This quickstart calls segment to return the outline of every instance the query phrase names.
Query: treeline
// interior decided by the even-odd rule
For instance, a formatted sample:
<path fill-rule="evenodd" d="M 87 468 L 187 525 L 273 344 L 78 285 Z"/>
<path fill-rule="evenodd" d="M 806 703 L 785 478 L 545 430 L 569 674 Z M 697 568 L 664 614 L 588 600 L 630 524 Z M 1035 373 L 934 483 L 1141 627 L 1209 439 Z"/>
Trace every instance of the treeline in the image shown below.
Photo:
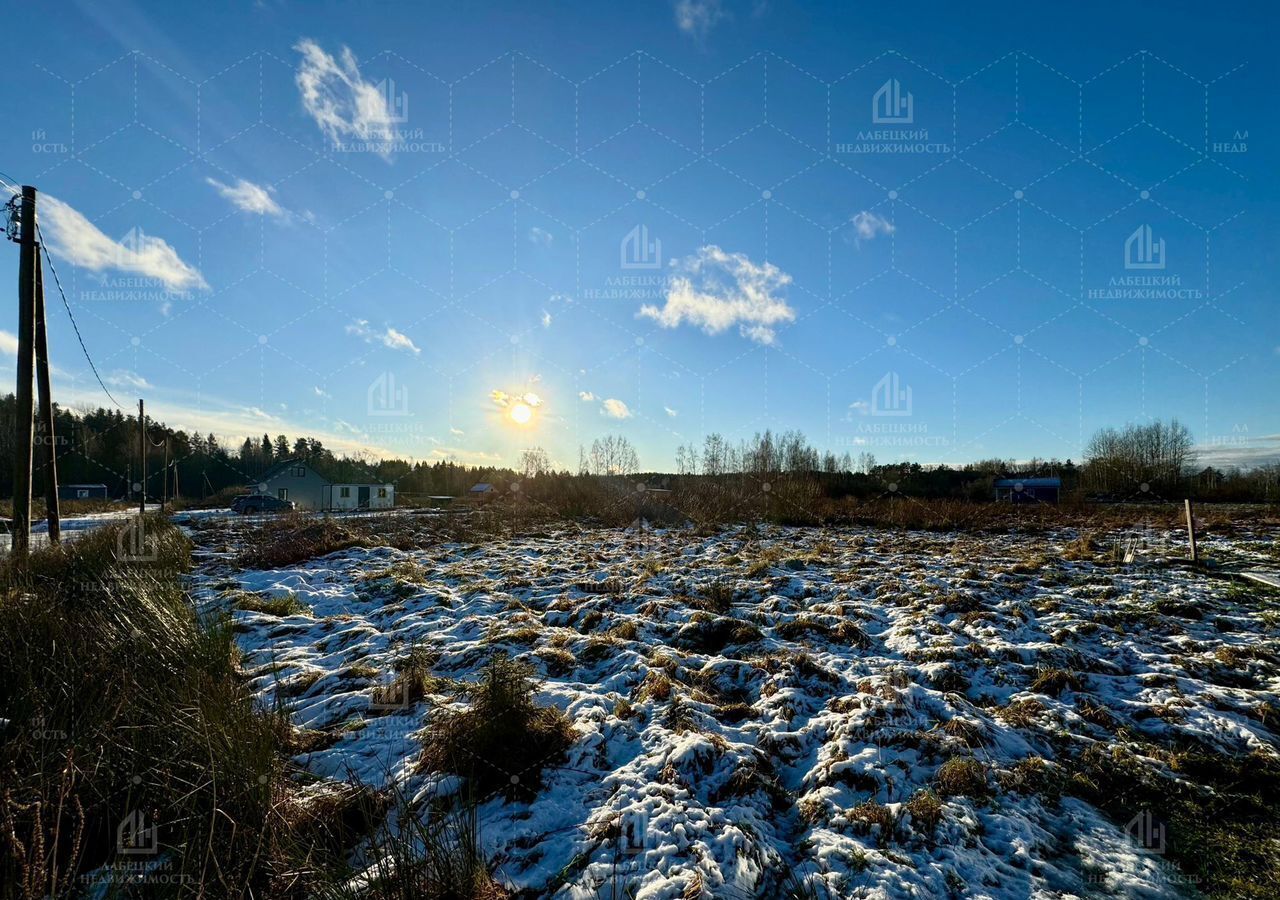
<path fill-rule="evenodd" d="M 449 461 L 417 462 L 337 454 L 313 438 L 266 434 L 226 447 L 212 434 L 189 433 L 148 420 L 146 493 L 153 498 L 165 491 L 164 460 L 170 461 L 167 495 L 197 502 L 242 491 L 278 462 L 301 457 L 331 481 L 394 483 L 401 502 L 412 503 L 430 496 L 462 496 L 476 482 L 491 482 L 502 488 L 534 479 L 540 495 L 570 498 L 593 493 L 588 482 L 621 480 L 658 489 L 705 485 L 741 496 L 762 488 L 795 496 L 797 503 L 814 499 L 869 498 L 887 495 L 977 501 L 991 500 L 996 478 L 1060 477 L 1064 498 L 1104 500 L 1174 500 L 1186 496 L 1209 501 L 1272 501 L 1280 499 L 1280 463 L 1243 470 L 1196 467 L 1191 433 L 1176 421 L 1102 429 L 1087 444 L 1085 459 L 982 460 L 958 466 L 878 462 L 870 452 L 838 455 L 812 447 L 801 432 L 763 432 L 734 443 L 713 432 L 700 444 L 677 447 L 674 470 L 644 468 L 635 446 L 625 436 L 604 436 L 579 449 L 577 472 L 555 468 L 544 450 L 534 447 L 523 452 L 514 467 L 469 467 Z M 54 406 L 59 478 L 62 484 L 104 483 L 111 498 L 135 497 L 129 486 L 140 481 L 137 415 L 102 408 L 82 413 Z M 0 492 L 12 497 L 15 400 L 11 394 L 0 397 Z M 38 453 L 34 489 L 38 497 L 44 489 Z"/>

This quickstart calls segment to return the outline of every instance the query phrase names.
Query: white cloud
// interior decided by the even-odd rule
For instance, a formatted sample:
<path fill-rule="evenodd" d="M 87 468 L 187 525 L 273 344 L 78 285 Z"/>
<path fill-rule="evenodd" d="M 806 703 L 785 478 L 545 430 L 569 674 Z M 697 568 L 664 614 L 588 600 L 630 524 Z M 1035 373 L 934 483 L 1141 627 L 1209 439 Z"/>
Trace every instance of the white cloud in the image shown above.
<path fill-rule="evenodd" d="M 384 157 L 390 157 L 393 134 L 391 126 L 393 119 L 384 94 L 376 84 L 365 79 L 361 74 L 354 54 L 345 45 L 337 57 L 326 52 L 313 40 L 304 38 L 294 47 L 302 56 L 295 78 L 305 109 L 331 142 L 338 143 L 350 138 L 373 143 L 373 148 Z"/>
<path fill-rule="evenodd" d="M 589 391 L 581 391 L 579 394 L 579 399 L 585 402 L 590 402 L 596 399 L 594 394 Z M 14 339 L 16 348 L 16 338 L 14 338 Z"/>
<path fill-rule="evenodd" d="M 892 223 L 872 212 L 864 210 L 852 217 L 851 222 L 854 227 L 857 241 L 870 240 L 881 234 L 887 235 L 895 232 L 895 227 Z"/>
<path fill-rule="evenodd" d="M 313 386 L 313 390 L 316 396 L 323 399 L 332 399 L 332 395 L 317 386 Z"/>
<path fill-rule="evenodd" d="M 554 235 L 544 229 L 534 226 L 529 229 L 528 234 L 528 240 L 534 244 L 545 247 L 550 247 L 554 241 Z"/>
<path fill-rule="evenodd" d="M 222 197 L 228 200 L 239 210 L 258 215 L 269 215 L 275 217 L 284 217 L 285 211 L 272 196 L 273 190 L 243 179 L 238 179 L 235 185 L 228 185 L 209 176 L 205 181 L 215 188 Z"/>
<path fill-rule="evenodd" d="M 181 259 L 176 250 L 160 238 L 144 234 L 140 229 L 133 229 L 120 242 L 110 238 L 74 208 L 52 196 L 44 195 L 40 206 L 42 231 L 58 259 L 65 259 L 73 265 L 95 272 L 114 270 L 157 280 L 170 290 L 180 291 L 209 288 L 198 270 Z"/>
<path fill-rule="evenodd" d="M 378 342 L 392 350 L 402 350 L 417 355 L 422 351 L 404 334 L 389 326 L 381 330 L 371 327 L 368 321 L 361 319 L 345 327 L 346 332 L 359 337 L 367 343 Z"/>
<path fill-rule="evenodd" d="M 136 373 L 126 370 L 115 370 L 106 376 L 104 380 L 113 387 L 139 389 L 149 389 L 153 386 L 144 378 Z"/>
<path fill-rule="evenodd" d="M 601 405 L 601 413 L 607 417 L 620 420 L 629 418 L 633 415 L 625 402 L 614 398 L 606 398 Z"/>
<path fill-rule="evenodd" d="M 544 328 L 550 327 L 552 320 L 551 314 L 547 311 L 543 309 L 541 316 L 541 323 Z"/>
<path fill-rule="evenodd" d="M 449 431 L 451 435 L 458 436 L 464 436 L 465 432 L 461 429 L 454 427 L 450 427 Z"/>
<path fill-rule="evenodd" d="M 663 406 L 664 410 L 668 417 L 678 417 L 678 411 L 670 407 Z"/>
<path fill-rule="evenodd" d="M 720 0 L 676 0 L 674 9 L 677 26 L 683 33 L 702 38 L 718 23 L 727 16 Z"/>
<path fill-rule="evenodd" d="M 9 332 L 0 330 L 0 353 L 10 356 L 16 356 L 18 350 L 19 342 L 17 336 Z"/>
<path fill-rule="evenodd" d="M 699 249 L 696 255 L 680 260 L 674 267 L 663 307 L 644 305 L 639 312 L 640 316 L 653 319 L 663 328 L 674 328 L 686 322 L 700 327 L 708 334 L 718 334 L 736 324 L 743 336 L 762 344 L 772 344 L 775 339 L 775 326 L 795 320 L 795 312 L 778 293 L 791 283 L 791 277 L 770 263 L 756 264 L 742 253 L 727 253 L 717 246 L 709 245 Z"/>

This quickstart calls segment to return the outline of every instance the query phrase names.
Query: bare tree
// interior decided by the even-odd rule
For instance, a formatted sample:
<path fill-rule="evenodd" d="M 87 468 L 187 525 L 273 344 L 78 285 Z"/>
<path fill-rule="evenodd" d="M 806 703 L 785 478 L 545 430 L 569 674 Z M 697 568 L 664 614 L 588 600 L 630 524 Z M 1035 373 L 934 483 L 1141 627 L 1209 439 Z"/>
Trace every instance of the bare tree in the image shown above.
<path fill-rule="evenodd" d="M 520 455 L 519 468 L 524 478 L 534 478 L 550 472 L 551 468 L 547 453 L 543 448 L 536 446 L 525 449 Z"/>

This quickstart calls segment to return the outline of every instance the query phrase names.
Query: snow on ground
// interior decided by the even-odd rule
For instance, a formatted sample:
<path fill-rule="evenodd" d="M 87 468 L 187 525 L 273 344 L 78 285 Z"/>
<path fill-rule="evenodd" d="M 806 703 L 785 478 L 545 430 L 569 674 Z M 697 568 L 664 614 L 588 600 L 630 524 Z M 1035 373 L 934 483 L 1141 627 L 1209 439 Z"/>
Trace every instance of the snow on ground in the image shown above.
<path fill-rule="evenodd" d="M 455 693 L 431 694 L 411 707 L 379 708 L 373 693 L 411 646 L 432 648 L 438 677 L 471 681 L 496 649 L 533 664 L 544 680 L 538 700 L 565 710 L 579 735 L 566 760 L 544 773 L 542 789 L 531 803 L 488 797 L 480 808 L 483 838 L 503 881 L 550 897 L 608 897 L 625 885 L 639 898 L 680 897 L 698 881 L 711 897 L 751 897 L 781 870 L 819 878 L 838 897 L 1169 895 L 1177 892 L 1167 864 L 1096 809 L 1075 798 L 1053 804 L 1006 786 L 1020 760 L 1056 757 L 1066 736 L 1106 738 L 1121 726 L 1159 740 L 1181 734 L 1231 753 L 1276 746 L 1258 711 L 1277 702 L 1280 683 L 1262 648 L 1276 649 L 1280 603 L 1178 565 L 1111 563 L 1107 550 L 1072 551 L 1074 535 L 970 535 L 839 529 L 739 528 L 704 537 L 687 531 L 569 530 L 481 544 L 434 543 L 417 550 L 355 549 L 274 571 L 238 571 L 228 562 L 226 536 L 206 542 L 194 594 L 203 607 L 226 605 L 236 590 L 297 599 L 311 611 L 281 617 L 238 609 L 234 613 L 252 685 L 264 700 L 286 702 L 297 725 L 330 733 L 332 742 L 298 761 L 317 776 L 397 785 L 412 798 L 456 789 L 457 780 L 418 770 L 419 733 L 431 711 L 460 703 Z M 1205 539 L 1203 552 L 1272 563 L 1273 534 Z M 965 791 L 948 791 L 939 768 L 954 758 L 978 779 Z M 919 798 L 926 788 L 942 800 L 936 830 Z M 1176 543 L 1172 535 L 1146 535 L 1148 547 Z"/>

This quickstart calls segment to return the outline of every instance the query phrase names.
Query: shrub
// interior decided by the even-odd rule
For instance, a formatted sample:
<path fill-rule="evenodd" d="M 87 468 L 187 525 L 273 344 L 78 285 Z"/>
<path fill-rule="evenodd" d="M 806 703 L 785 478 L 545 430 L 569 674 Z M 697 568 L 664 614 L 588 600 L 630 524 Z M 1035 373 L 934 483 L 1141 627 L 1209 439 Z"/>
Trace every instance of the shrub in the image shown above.
<path fill-rule="evenodd" d="M 454 808 L 425 819 L 400 795 L 396 796 L 395 828 L 387 817 L 369 839 L 363 853 L 371 866 L 362 873 L 338 870 L 328 874 L 325 886 L 315 893 L 323 900 L 504 900 L 512 895 L 493 876 L 493 866 L 484 855 L 475 802 L 465 800 Z"/>
<path fill-rule="evenodd" d="M 190 544 L 178 529 L 162 519 L 146 517 L 141 524 L 145 554 L 120 554 L 120 548 L 133 539 L 135 524 L 102 527 L 62 546 L 37 551 L 24 565 L 11 558 L 0 565 L 0 708 L 8 721 L 0 734 L 0 769 L 6 786 L 0 800 L 0 882 L 19 897 L 61 896 L 71 888 L 84 889 L 81 874 L 115 862 L 117 827 L 144 813 L 170 866 L 167 876 L 210 885 L 221 895 L 270 894 L 271 868 L 260 859 L 283 825 L 272 804 L 289 730 L 286 717 L 259 707 L 234 669 L 232 633 L 226 618 L 199 621 L 183 595 L 181 577 L 190 564 Z"/>
<path fill-rule="evenodd" d="M 291 591 L 285 594 L 274 596 L 268 596 L 250 593 L 241 593 L 235 601 L 236 608 L 247 611 L 261 613 L 277 617 L 285 617 L 295 615 L 307 615 L 311 614 L 311 608 L 299 600 Z"/>
<path fill-rule="evenodd" d="M 1055 696 L 1060 696 L 1065 690 L 1080 691 L 1084 686 L 1084 681 L 1078 674 L 1070 670 L 1053 668 L 1045 668 L 1039 670 L 1030 687 L 1033 692 Z"/>
<path fill-rule="evenodd" d="M 293 565 L 353 547 L 365 545 L 368 541 L 347 525 L 327 516 L 318 519 L 301 513 L 271 518 L 249 530 L 238 561 L 244 568 L 267 569 Z"/>
<path fill-rule="evenodd" d="M 905 811 L 911 815 L 911 825 L 913 829 L 925 834 L 931 834 L 942 819 L 943 809 L 941 802 L 935 793 L 926 789 L 922 789 L 917 791 L 905 805 Z"/>
<path fill-rule="evenodd" d="M 942 765 L 938 770 L 935 777 L 939 793 L 943 796 L 955 796 L 962 795 L 977 799 L 987 796 L 990 792 L 984 767 L 978 760 L 971 757 L 954 757 Z"/>
<path fill-rule="evenodd" d="M 511 797 L 522 796 L 529 800 L 540 783 L 543 767 L 560 759 L 576 737 L 569 719 L 558 708 L 538 706 L 533 699 L 537 688 L 531 667 L 499 653 L 491 658 L 478 683 L 469 689 L 473 704 L 464 711 L 442 710 L 431 718 L 423 742 L 422 766 L 432 770 L 453 772 L 470 778 L 475 792 L 482 797 L 500 791 Z"/>

